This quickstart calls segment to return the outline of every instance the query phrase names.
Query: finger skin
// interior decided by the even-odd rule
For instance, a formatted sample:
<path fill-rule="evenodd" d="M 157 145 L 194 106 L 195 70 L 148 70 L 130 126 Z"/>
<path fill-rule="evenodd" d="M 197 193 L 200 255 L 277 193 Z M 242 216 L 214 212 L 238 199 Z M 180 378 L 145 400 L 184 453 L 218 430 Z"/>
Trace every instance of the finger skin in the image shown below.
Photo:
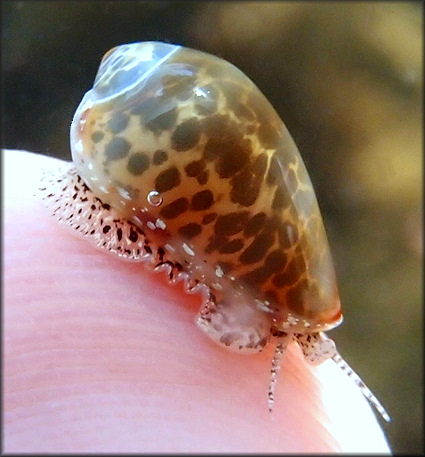
<path fill-rule="evenodd" d="M 292 345 L 285 356 L 279 378 L 274 412 L 270 414 L 267 407 L 267 393 L 273 349 L 271 345 L 259 355 L 241 355 L 229 352 L 210 341 L 194 324 L 197 311 L 201 303 L 200 296 L 185 294 L 181 286 L 170 286 L 163 275 L 146 271 L 143 265 L 124 262 L 96 249 L 55 222 L 32 195 L 37 187 L 42 167 L 57 167 L 58 160 L 20 151 L 3 151 L 4 189 L 4 333 L 3 448 L 5 452 L 284 452 L 292 453 L 390 452 L 383 433 L 370 408 L 356 387 L 330 362 L 314 368 L 305 364 L 298 348 Z"/>

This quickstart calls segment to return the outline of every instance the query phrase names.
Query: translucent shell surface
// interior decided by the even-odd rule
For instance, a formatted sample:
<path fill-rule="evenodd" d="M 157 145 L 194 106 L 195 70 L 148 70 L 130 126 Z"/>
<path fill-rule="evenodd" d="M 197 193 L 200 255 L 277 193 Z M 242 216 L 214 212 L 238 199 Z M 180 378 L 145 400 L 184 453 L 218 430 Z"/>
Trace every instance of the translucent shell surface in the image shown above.
<path fill-rule="evenodd" d="M 93 88 L 85 94 L 71 124 L 71 146 L 74 163 L 59 173 L 45 174 L 40 190 L 43 200 L 55 218 L 81 234 L 95 245 L 121 258 L 144 263 L 155 271 L 165 271 L 171 283 L 183 281 L 186 292 L 203 292 L 203 301 L 196 323 L 214 341 L 227 348 L 243 352 L 259 352 L 274 335 L 277 339 L 268 394 L 269 408 L 273 405 L 277 374 L 285 348 L 295 340 L 310 363 L 318 364 L 330 358 L 347 373 L 387 421 L 389 416 L 376 398 L 337 352 L 335 344 L 322 332 L 339 324 L 342 318 L 334 270 L 320 212 L 310 180 L 297 148 L 285 126 L 271 105 L 252 81 L 233 65 L 217 57 L 179 46 L 154 41 L 119 46 L 106 53 L 102 60 Z"/>
<path fill-rule="evenodd" d="M 333 265 L 320 213 L 312 185 L 298 150 L 285 126 L 271 105 L 252 81 L 233 65 L 217 57 L 179 46 L 155 42 L 145 42 L 118 46 L 104 55 L 92 89 L 85 95 L 75 114 L 71 129 L 71 145 L 76 171 L 95 195 L 143 230 L 152 243 L 162 248 L 191 278 L 208 286 L 218 307 L 239 308 L 262 314 L 264 334 L 277 331 L 302 333 L 330 329 L 341 322 L 341 312 Z"/>

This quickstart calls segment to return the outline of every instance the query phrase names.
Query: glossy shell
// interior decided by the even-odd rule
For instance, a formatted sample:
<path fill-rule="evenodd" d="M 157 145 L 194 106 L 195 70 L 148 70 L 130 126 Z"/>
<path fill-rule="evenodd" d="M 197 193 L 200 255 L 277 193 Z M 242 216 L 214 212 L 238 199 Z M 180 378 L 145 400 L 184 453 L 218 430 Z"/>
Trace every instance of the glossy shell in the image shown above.
<path fill-rule="evenodd" d="M 304 333 L 332 328 L 341 321 L 341 312 L 333 265 L 320 213 L 311 182 L 297 148 L 285 126 L 271 105 L 253 82 L 232 64 L 211 55 L 171 44 L 146 42 L 118 46 L 104 55 L 93 88 L 85 95 L 75 114 L 71 129 L 71 144 L 74 163 L 79 174 L 93 193 L 143 230 L 152 243 L 162 247 L 192 278 L 209 286 L 217 304 L 230 307 L 242 301 L 263 313 L 273 330 Z"/>
<path fill-rule="evenodd" d="M 316 365 L 330 358 L 352 379 L 385 420 L 391 420 L 378 400 L 339 354 L 334 343 L 322 332 L 339 324 L 342 318 L 334 271 L 320 213 L 310 180 L 294 142 L 273 108 L 253 83 L 238 69 L 226 61 L 198 51 L 163 43 L 147 42 L 118 46 L 104 55 L 92 90 L 86 93 L 76 112 L 71 128 L 71 145 L 74 164 L 43 176 L 40 196 L 55 218 L 81 234 L 96 246 L 124 259 L 143 263 L 154 271 L 166 271 L 171 285 L 183 280 L 186 292 L 203 292 L 203 302 L 196 321 L 199 327 L 217 343 L 227 348 L 247 353 L 261 351 L 273 335 L 277 340 L 268 393 L 269 410 L 273 408 L 275 387 L 281 359 L 288 344 L 296 340 L 308 362 Z"/>

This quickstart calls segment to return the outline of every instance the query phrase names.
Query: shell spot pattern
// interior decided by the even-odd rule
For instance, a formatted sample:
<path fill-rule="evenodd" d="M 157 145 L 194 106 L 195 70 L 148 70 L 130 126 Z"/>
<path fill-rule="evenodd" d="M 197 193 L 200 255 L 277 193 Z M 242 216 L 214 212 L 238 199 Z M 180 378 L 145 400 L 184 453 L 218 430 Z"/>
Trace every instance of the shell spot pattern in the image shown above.
<path fill-rule="evenodd" d="M 143 262 L 155 271 L 165 271 L 172 283 L 183 281 L 188 292 L 202 292 L 203 303 L 196 321 L 199 328 L 220 345 L 241 352 L 258 352 L 273 338 L 278 339 L 269 391 L 269 406 L 273 405 L 275 381 L 281 355 L 289 341 L 297 341 L 308 361 L 315 363 L 330 358 L 346 370 L 386 419 L 386 413 L 376 399 L 343 360 L 323 332 L 341 324 L 342 316 L 334 269 L 320 212 L 309 176 L 295 143 L 273 107 L 253 82 L 232 64 L 212 55 L 175 45 L 157 42 L 142 42 L 117 46 L 104 55 L 92 87 L 84 96 L 74 116 L 70 132 L 73 166 L 58 178 L 46 177 L 42 188 L 43 198 L 57 219 L 70 225 L 97 246 L 123 258 Z"/>

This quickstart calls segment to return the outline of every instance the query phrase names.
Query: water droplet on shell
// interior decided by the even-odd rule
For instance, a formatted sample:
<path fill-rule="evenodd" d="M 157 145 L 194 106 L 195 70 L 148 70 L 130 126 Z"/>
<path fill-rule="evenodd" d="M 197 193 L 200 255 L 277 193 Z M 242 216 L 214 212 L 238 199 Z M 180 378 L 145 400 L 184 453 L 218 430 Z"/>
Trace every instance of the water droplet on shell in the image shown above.
<path fill-rule="evenodd" d="M 147 196 L 147 200 L 150 205 L 153 206 L 157 207 L 161 205 L 163 201 L 162 197 L 161 196 L 157 191 L 153 190 L 149 192 L 149 193 Z"/>

